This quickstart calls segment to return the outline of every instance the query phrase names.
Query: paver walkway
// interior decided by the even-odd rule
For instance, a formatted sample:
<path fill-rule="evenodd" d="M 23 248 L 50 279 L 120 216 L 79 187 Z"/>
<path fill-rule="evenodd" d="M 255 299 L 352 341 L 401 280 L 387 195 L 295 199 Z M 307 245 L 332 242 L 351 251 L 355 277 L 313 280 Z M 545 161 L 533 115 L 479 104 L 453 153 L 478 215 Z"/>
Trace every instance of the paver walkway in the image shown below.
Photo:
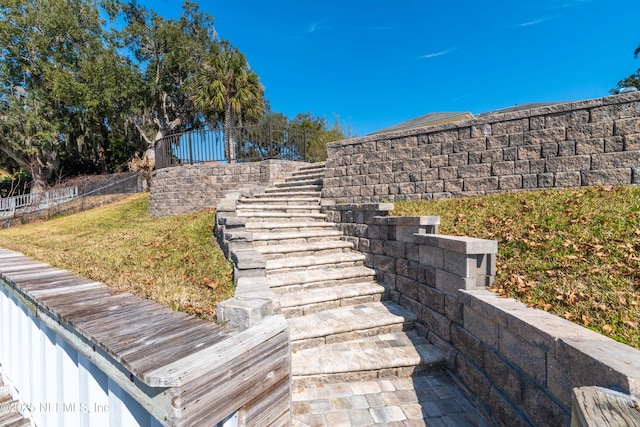
<path fill-rule="evenodd" d="M 268 283 L 277 296 L 284 315 L 288 318 L 292 351 L 293 400 L 294 426 L 402 425 L 407 426 L 471 426 L 486 425 L 484 420 L 453 384 L 444 369 L 445 355 L 414 329 L 416 314 L 388 299 L 389 289 L 375 280 L 375 271 L 364 266 L 365 256 L 353 250 L 351 243 L 343 240 L 337 224 L 328 222 L 321 210 L 321 191 L 325 164 L 311 164 L 302 167 L 290 177 L 254 197 L 239 199 L 237 215 L 246 218 L 246 230 L 253 233 L 253 247 L 265 256 Z"/>
<path fill-rule="evenodd" d="M 381 379 L 373 381 L 346 382 L 293 390 L 294 427 L 314 426 L 336 427 L 341 426 L 371 426 L 376 425 L 418 427 L 416 426 L 453 427 L 485 425 L 476 410 L 451 382 L 447 374 L 443 372 L 421 374 L 412 378 L 403 378 Z"/>

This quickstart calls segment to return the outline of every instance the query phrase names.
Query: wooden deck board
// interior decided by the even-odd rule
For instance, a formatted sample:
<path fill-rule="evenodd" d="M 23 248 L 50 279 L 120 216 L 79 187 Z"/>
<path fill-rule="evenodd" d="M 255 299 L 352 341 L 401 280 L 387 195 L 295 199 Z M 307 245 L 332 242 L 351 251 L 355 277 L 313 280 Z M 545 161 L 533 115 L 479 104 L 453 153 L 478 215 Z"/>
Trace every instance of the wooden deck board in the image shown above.
<path fill-rule="evenodd" d="M 221 326 L 195 318 L 125 292 L 121 292 L 102 284 L 40 262 L 34 261 L 18 253 L 0 249 L 0 276 L 21 291 L 54 317 L 63 321 L 135 374 L 142 379 L 144 372 L 156 370 L 223 340 L 230 332 Z"/>
<path fill-rule="evenodd" d="M 141 347 L 138 351 L 132 352 L 125 352 L 123 356 L 126 362 L 141 375 L 149 371 L 156 369 L 200 351 L 216 344 L 216 343 L 225 339 L 226 334 L 221 334 L 219 329 L 201 328 L 184 332 L 175 338 L 175 342 L 170 345 L 165 345 L 162 343 L 153 346 Z"/>

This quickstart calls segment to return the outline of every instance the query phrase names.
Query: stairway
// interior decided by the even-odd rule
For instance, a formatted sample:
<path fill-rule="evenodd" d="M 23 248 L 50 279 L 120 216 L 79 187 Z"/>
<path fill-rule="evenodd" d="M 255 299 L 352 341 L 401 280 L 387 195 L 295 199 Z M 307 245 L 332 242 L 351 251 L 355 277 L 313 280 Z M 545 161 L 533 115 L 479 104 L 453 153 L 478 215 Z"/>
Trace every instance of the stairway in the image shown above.
<path fill-rule="evenodd" d="M 20 408 L 25 406 L 20 402 L 12 398 L 11 395 L 9 386 L 4 384 L 2 377 L 0 374 L 0 427 L 17 427 L 30 426 L 32 425 L 31 421 L 23 416 L 19 411 Z"/>
<path fill-rule="evenodd" d="M 246 230 L 253 233 L 254 248 L 265 256 L 268 285 L 277 295 L 284 315 L 288 318 L 292 351 L 293 389 L 345 381 L 370 381 L 378 378 L 405 377 L 418 371 L 426 371 L 440 368 L 444 361 L 444 354 L 413 330 L 416 317 L 414 313 L 388 300 L 388 289 L 375 281 L 375 272 L 364 265 L 366 256 L 353 250 L 352 244 L 341 239 L 342 234 L 334 223 L 327 222 L 320 203 L 324 163 L 303 165 L 289 177 L 260 194 L 239 200 L 237 215 L 246 218 Z"/>

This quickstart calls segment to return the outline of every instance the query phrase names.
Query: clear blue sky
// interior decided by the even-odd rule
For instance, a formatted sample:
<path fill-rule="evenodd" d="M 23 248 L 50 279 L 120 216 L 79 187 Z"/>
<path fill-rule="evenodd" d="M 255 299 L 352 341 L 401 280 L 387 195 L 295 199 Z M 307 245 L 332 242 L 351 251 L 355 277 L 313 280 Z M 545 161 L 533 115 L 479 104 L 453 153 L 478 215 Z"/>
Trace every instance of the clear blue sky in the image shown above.
<path fill-rule="evenodd" d="M 258 73 L 273 110 L 292 117 L 301 111 L 331 118 L 335 114 L 360 136 L 430 112 L 467 111 L 477 113 L 532 102 L 581 100 L 605 96 L 618 81 L 640 68 L 640 59 L 633 59 L 633 51 L 640 43 L 640 5 L 637 0 L 451 0 L 447 1 L 403 0 L 386 1 L 370 0 L 301 0 L 293 1 L 220 0 L 198 2 L 202 10 L 212 14 L 219 37 L 228 40 L 245 54 L 252 68 Z M 164 17 L 178 17 L 182 0 L 140 0 Z"/>

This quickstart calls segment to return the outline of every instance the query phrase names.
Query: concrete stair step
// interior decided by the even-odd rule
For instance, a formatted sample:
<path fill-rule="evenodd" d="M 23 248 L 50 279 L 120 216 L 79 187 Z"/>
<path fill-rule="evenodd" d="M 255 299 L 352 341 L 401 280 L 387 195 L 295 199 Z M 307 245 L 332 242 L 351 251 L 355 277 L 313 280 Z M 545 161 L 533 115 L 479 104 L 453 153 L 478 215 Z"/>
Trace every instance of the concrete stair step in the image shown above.
<path fill-rule="evenodd" d="M 316 288 L 324 288 L 361 282 L 372 280 L 375 276 L 375 271 L 369 268 L 362 266 L 352 266 L 354 267 L 336 268 L 310 269 L 301 271 L 286 272 L 282 272 L 267 274 L 268 283 L 272 290 L 277 293 L 288 293 L 292 292 L 305 291 Z"/>
<path fill-rule="evenodd" d="M 301 197 L 272 197 L 268 195 L 259 195 L 252 198 L 239 198 L 240 206 L 242 206 L 245 204 L 253 204 L 260 203 L 258 204 L 268 205 L 272 204 L 277 205 L 295 205 L 318 204 L 320 203 L 320 198 L 311 196 Z"/>
<path fill-rule="evenodd" d="M 342 252 L 353 249 L 353 243 L 336 239 L 324 241 L 287 244 L 279 244 L 256 246 L 256 250 L 264 255 L 266 259 L 270 259 L 286 257 L 296 257 L 316 255 L 320 255 L 329 253 Z"/>
<path fill-rule="evenodd" d="M 293 350 L 317 347 L 322 345 L 354 340 L 391 333 L 405 331 L 411 329 L 417 317 L 414 313 L 390 301 L 370 302 L 337 308 L 317 313 L 289 319 L 290 342 Z"/>
<path fill-rule="evenodd" d="M 309 222 L 316 221 L 321 222 L 326 219 L 326 214 L 322 213 L 289 212 L 268 211 L 266 212 L 249 212 L 238 210 L 236 216 L 250 218 L 246 225 L 253 223 L 269 221 L 274 223 L 291 222 L 301 222 L 299 221 Z"/>
<path fill-rule="evenodd" d="M 323 169 L 327 166 L 325 161 L 321 161 L 321 162 L 310 163 L 300 166 L 299 171 L 309 170 L 314 169 Z"/>
<path fill-rule="evenodd" d="M 283 294 L 279 294 L 278 299 L 281 305 L 282 313 L 293 321 L 295 317 L 299 317 L 337 308 L 373 302 L 380 301 L 388 296 L 388 289 L 384 286 L 371 280 L 366 280 L 361 282 L 352 283 L 347 286 L 337 286 L 313 289 L 308 289 L 303 292 L 294 292 Z"/>
<path fill-rule="evenodd" d="M 308 229 L 301 231 L 260 232 L 253 232 L 253 243 L 257 250 L 259 246 L 270 246 L 289 245 L 307 243 L 311 243 L 331 241 L 332 242 L 344 235 L 341 231 L 328 228 L 327 229 L 315 230 Z"/>
<path fill-rule="evenodd" d="M 311 191 L 320 192 L 322 189 L 322 184 L 317 182 L 309 182 L 289 183 L 283 182 L 275 185 L 264 190 L 264 194 L 268 194 L 276 192 L 297 192 L 304 191 L 308 192 Z"/>
<path fill-rule="evenodd" d="M 17 409 L 20 405 L 19 401 L 15 400 L 10 400 L 3 403 L 3 407 L 5 405 L 9 408 L 17 408 L 14 410 L 4 411 L 0 412 L 0 426 L 5 427 L 17 427 L 30 425 L 30 421 L 24 418 Z"/>
<path fill-rule="evenodd" d="M 301 181 L 311 180 L 315 180 L 324 178 L 324 170 L 310 170 L 312 171 L 295 172 L 289 177 L 285 177 L 284 181 L 289 183 Z"/>
<path fill-rule="evenodd" d="M 364 254 L 357 252 L 352 251 L 348 252 L 339 252 L 326 254 L 297 257 L 292 257 L 272 259 L 266 260 L 266 265 L 267 277 L 271 274 L 276 274 L 282 272 L 304 271 L 308 273 L 312 270 L 331 268 L 337 268 L 358 266 L 363 265 L 366 258 Z"/>
<path fill-rule="evenodd" d="M 313 348 L 303 349 L 292 352 L 292 364 L 293 386 L 296 387 L 346 381 L 371 380 L 383 377 L 400 377 L 423 371 L 441 369 L 445 361 L 445 354 L 412 329 L 406 332 L 396 332 L 354 340 L 321 345 Z"/>
<path fill-rule="evenodd" d="M 6 385 L 1 385 L 0 388 L 0 402 L 5 402 L 11 400 L 10 389 L 10 387 Z"/>
<path fill-rule="evenodd" d="M 287 191 L 282 191 L 281 189 L 273 188 L 268 188 L 264 190 L 264 193 L 255 195 L 254 198 L 271 197 L 279 197 L 283 198 L 298 197 L 312 197 L 321 198 L 321 191 L 315 185 L 313 189 L 301 190 L 296 190 L 295 188 L 291 188 Z"/>
<path fill-rule="evenodd" d="M 242 203 L 238 206 L 237 213 L 252 213 L 275 212 L 305 213 L 320 213 L 321 208 L 318 204 L 300 205 L 274 204 L 250 203 Z"/>
<path fill-rule="evenodd" d="M 287 221 L 273 222 L 269 221 L 257 222 L 250 222 L 246 224 L 246 230 L 254 232 L 254 241 L 255 239 L 255 233 L 276 232 L 306 232 L 304 231 L 315 232 L 321 230 L 335 230 L 336 224 L 331 222 L 319 221 L 316 220 L 312 221 L 305 221 L 298 220 L 294 221 Z"/>

